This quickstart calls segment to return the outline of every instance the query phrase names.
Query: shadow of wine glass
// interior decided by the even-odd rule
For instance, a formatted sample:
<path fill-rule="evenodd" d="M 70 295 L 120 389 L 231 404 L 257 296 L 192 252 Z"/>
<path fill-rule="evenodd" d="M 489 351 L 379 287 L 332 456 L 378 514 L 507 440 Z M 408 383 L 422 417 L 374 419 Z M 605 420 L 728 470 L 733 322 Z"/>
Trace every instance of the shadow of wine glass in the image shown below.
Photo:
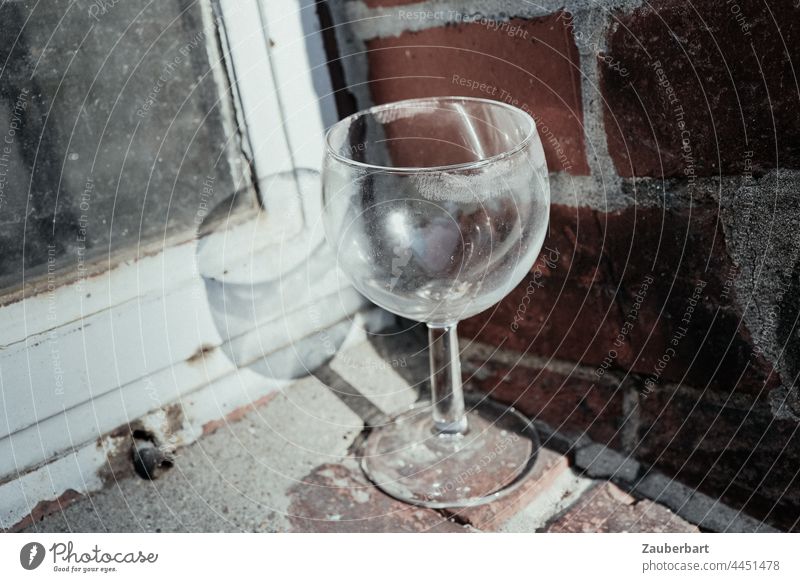
<path fill-rule="evenodd" d="M 315 170 L 299 169 L 270 176 L 261 182 L 261 193 L 268 207 L 261 206 L 246 212 L 241 195 L 234 195 L 218 203 L 205 218 L 197 248 L 197 265 L 213 320 L 221 339 L 221 350 L 238 369 L 247 368 L 266 378 L 281 381 L 295 380 L 313 373 L 329 362 L 337 353 L 353 327 L 353 315 L 365 301 L 337 273 L 334 254 L 325 241 L 318 221 L 320 177 Z"/>

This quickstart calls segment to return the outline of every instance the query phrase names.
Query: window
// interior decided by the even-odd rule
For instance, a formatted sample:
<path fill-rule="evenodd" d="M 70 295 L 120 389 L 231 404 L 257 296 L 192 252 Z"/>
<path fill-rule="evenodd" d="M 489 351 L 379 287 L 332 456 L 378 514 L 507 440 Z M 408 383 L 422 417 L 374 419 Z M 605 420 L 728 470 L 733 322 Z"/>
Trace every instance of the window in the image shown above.
<path fill-rule="evenodd" d="M 312 226 L 318 192 L 274 175 L 309 177 L 321 164 L 323 127 L 336 118 L 314 1 L 224 0 L 140 2 L 5 2 L 0 8 L 0 217 L 0 391 L 4 415 L 0 416 L 0 527 L 14 526 L 38 503 L 72 490 L 84 492 L 101 486 L 108 459 L 125 441 L 110 432 L 121 426 L 145 425 L 174 444 L 190 442 L 201 433 L 201 425 L 282 385 L 236 367 L 231 349 L 255 338 L 263 352 L 279 352 L 294 342 L 349 319 L 363 308 L 363 301 L 325 264 L 312 293 L 295 293 L 290 306 L 281 301 L 270 314 L 234 331 L 221 327 L 197 265 L 198 249 L 214 255 L 219 273 L 272 261 L 275 277 L 285 265 L 274 259 L 288 243 L 302 255 L 313 250 Z M 212 207 L 225 203 L 224 225 L 209 224 Z M 197 241 L 200 223 L 205 234 Z"/>

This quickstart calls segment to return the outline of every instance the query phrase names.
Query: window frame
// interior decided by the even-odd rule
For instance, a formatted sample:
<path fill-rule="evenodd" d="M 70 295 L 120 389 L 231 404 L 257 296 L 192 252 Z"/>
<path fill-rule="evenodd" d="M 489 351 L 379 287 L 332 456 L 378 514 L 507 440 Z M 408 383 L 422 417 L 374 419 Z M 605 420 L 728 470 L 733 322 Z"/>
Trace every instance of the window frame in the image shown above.
<path fill-rule="evenodd" d="M 215 328 L 210 311 L 197 317 L 192 332 L 172 339 L 164 358 L 152 358 L 140 369 L 117 370 L 105 374 L 101 383 L 88 376 L 88 361 L 71 358 L 83 350 L 85 360 L 114 342 L 112 354 L 142 349 L 142 330 L 191 325 L 181 307 L 204 291 L 196 266 L 196 238 L 168 241 L 148 255 L 120 258 L 119 262 L 82 279 L 43 289 L 0 306 L 0 394 L 5 415 L 0 426 L 0 478 L 0 529 L 21 528 L 41 504 L 95 491 L 107 484 L 116 457 L 127 458 L 131 438 L 114 429 L 143 426 L 172 447 L 188 444 L 202 435 L 203 425 L 285 386 L 289 381 L 271 381 L 232 364 L 218 348 L 226 341 Z M 314 0 L 203 0 L 204 27 L 212 32 L 207 49 L 222 60 L 232 89 L 232 104 L 242 137 L 242 147 L 254 170 L 257 191 L 271 174 L 304 168 L 321 169 L 324 125 L 337 117 Z M 309 229 L 307 208 L 293 213 L 290 197 L 267 197 L 262 202 L 268 217 L 274 217 L 277 236 L 264 238 L 260 247 L 229 244 L 225 260 L 245 268 L 255 255 L 273 245 L 286 244 L 282 236 L 290 231 L 301 237 Z M 81 347 L 61 357 L 61 380 L 72 382 L 68 389 L 86 395 L 60 412 L 51 408 L 45 418 L 23 401 L 36 401 L 34 378 L 47 359 L 54 365 L 52 346 L 71 346 L 73 341 Z M 364 321 L 364 302 L 353 299 L 350 315 Z M 119 332 L 109 339 L 108 330 L 140 330 L 140 335 Z M 181 422 L 175 425 L 174 404 L 180 404 Z M 251 216 L 240 225 L 244 233 L 255 217 Z M 277 225 L 285 216 L 292 216 L 295 223 Z M 337 322 L 323 319 L 318 323 L 324 328 Z M 319 292 L 343 292 L 339 287 Z M 208 237 L 231 236 L 212 232 Z M 54 301 L 59 309 L 47 310 Z M 360 340 L 353 336 L 346 345 Z"/>

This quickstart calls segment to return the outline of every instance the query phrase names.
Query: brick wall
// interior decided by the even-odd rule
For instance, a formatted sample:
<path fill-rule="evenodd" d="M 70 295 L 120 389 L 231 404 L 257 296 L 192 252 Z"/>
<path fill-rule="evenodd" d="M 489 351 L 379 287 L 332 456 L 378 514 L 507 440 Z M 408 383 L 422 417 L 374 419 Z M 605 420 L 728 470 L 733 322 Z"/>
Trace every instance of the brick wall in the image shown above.
<path fill-rule="evenodd" d="M 331 0 L 319 3 L 320 13 L 329 19 L 328 50 L 339 86 L 339 112 L 409 97 L 456 94 L 504 100 L 534 113 L 551 171 L 553 203 L 547 249 L 529 277 L 497 307 L 461 324 L 469 383 L 562 430 L 584 433 L 783 529 L 800 528 L 800 401 L 794 384 L 800 369 L 800 343 L 796 326 L 800 299 L 798 228 L 800 192 L 800 11 L 795 0 L 707 0 L 691 3 L 675 0 L 593 2 L 588 0 L 528 3 L 498 0 L 475 1 Z"/>

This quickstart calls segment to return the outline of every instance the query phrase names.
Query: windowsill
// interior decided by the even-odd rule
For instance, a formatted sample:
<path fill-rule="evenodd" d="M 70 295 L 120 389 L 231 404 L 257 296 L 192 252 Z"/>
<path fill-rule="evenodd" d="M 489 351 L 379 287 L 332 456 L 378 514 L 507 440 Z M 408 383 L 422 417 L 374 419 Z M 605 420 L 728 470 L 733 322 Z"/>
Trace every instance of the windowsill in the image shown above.
<path fill-rule="evenodd" d="M 419 396 L 411 386 L 424 376 L 428 358 L 417 337 L 408 333 L 385 336 L 393 339 L 364 342 L 342 352 L 315 377 L 309 377 L 229 413 L 222 419 L 204 424 L 202 440 L 176 452 L 175 465 L 152 483 L 128 472 L 111 487 L 62 507 L 50 505 L 51 514 L 29 525 L 26 531 L 311 531 L 334 532 L 361 531 L 436 531 L 443 532 L 486 531 L 532 532 L 537 531 L 624 531 L 699 532 L 694 524 L 659 503 L 635 498 L 607 481 L 583 477 L 566 456 L 548 448 L 541 451 L 534 473 L 520 489 L 501 501 L 464 511 L 432 510 L 410 506 L 389 498 L 366 481 L 351 450 L 365 425 L 351 399 L 338 398 L 341 383 L 334 390 L 325 386 L 345 380 L 349 396 L 360 395 L 385 413 L 411 405 Z M 753 529 L 758 523 L 741 516 L 730 519 L 729 531 Z M 728 518 L 736 513 L 721 505 L 710 518 Z M 391 364 L 398 361 L 406 363 L 402 367 Z"/>

